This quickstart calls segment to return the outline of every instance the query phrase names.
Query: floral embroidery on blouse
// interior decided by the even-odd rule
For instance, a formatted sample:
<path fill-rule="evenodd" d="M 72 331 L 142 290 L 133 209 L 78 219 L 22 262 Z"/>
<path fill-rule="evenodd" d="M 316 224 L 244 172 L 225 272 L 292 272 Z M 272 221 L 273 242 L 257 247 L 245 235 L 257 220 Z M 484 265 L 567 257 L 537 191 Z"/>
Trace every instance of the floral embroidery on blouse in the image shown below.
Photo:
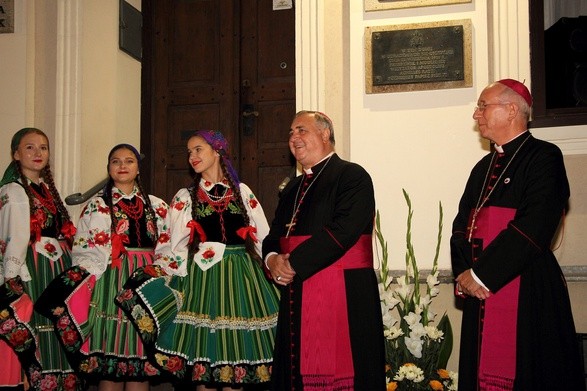
<path fill-rule="evenodd" d="M 249 197 L 249 206 L 253 209 L 255 209 L 258 205 L 259 204 L 257 199 L 256 198 L 253 194 L 250 194 Z"/>
<path fill-rule="evenodd" d="M 54 216 L 36 197 L 32 197 L 33 201 L 33 209 L 32 213 L 37 222 L 41 228 L 45 228 L 49 227 L 53 224 Z"/>
<path fill-rule="evenodd" d="M 187 276 L 187 267 L 186 262 L 188 254 L 188 243 L 190 239 L 191 229 L 189 224 L 192 219 L 192 203 L 190 194 L 188 188 L 183 188 L 178 191 L 173 198 L 169 209 L 170 221 L 174 228 L 169 239 L 170 253 L 164 254 L 157 254 L 155 263 L 163 268 L 167 273 L 175 275 Z M 269 226 L 260 203 L 251 190 L 246 184 L 240 183 L 239 187 L 240 189 L 242 203 L 249 217 L 251 227 L 256 229 L 257 242 L 255 244 L 258 253 L 261 254 L 262 241 L 269 231 Z M 214 213 L 214 209 L 210 206 L 201 202 L 197 202 L 195 208 L 195 213 L 197 217 L 204 217 Z M 229 213 L 241 213 L 238 204 L 233 198 L 227 206 Z M 208 189 L 215 185 L 211 183 L 204 183 L 204 186 Z"/>
<path fill-rule="evenodd" d="M 109 265 L 113 262 L 112 257 L 113 251 L 131 242 L 131 235 L 135 235 L 137 231 L 131 231 L 131 225 L 136 226 L 136 220 L 130 218 L 123 208 L 118 205 L 126 200 L 142 200 L 135 205 L 140 206 L 141 201 L 146 209 L 147 203 L 136 187 L 131 194 L 126 195 L 114 186 L 112 190 L 113 203 L 112 210 L 116 223 L 113 230 L 110 210 L 103 198 L 98 196 L 91 199 L 83 210 L 78 226 L 78 230 L 73 245 L 73 261 L 75 265 L 80 265 L 99 278 Z M 152 241 L 156 257 L 169 253 L 169 245 L 170 239 L 168 206 L 164 201 L 156 197 L 149 195 L 149 199 L 153 208 L 154 214 L 144 213 L 145 225 L 141 224 L 141 229 Z M 154 236 L 157 231 L 158 236 Z"/>
<path fill-rule="evenodd" d="M 8 194 L 4 194 L 0 196 L 0 210 L 8 203 L 9 199 L 9 198 Z"/>

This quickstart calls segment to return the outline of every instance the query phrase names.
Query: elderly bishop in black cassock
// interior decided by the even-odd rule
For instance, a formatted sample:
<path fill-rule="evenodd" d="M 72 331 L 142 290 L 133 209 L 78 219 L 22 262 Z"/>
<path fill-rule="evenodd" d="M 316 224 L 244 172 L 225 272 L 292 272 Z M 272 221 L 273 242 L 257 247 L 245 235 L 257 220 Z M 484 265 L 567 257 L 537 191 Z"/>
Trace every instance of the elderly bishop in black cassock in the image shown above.
<path fill-rule="evenodd" d="M 586 390 L 565 278 L 550 247 L 560 221 L 564 214 L 570 192 L 562 154 L 559 148 L 553 144 L 534 138 L 527 128 L 532 102 L 531 94 L 521 82 L 505 79 L 488 85 L 481 94 L 473 117 L 477 122 L 481 136 L 491 141 L 493 151 L 480 160 L 473 169 L 465 188 L 453 226 L 451 242 L 452 265 L 456 283 L 456 294 L 464 298 L 459 369 L 459 390 Z"/>

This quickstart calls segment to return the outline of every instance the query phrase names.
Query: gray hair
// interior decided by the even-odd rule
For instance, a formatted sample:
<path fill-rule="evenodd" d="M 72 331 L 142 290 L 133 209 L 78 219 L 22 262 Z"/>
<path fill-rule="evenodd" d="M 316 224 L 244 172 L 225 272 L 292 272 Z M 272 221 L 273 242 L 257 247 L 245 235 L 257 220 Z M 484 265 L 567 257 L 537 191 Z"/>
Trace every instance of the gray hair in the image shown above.
<path fill-rule="evenodd" d="M 335 140 L 333 124 L 330 118 L 325 114 L 318 111 L 302 110 L 297 112 L 294 118 L 304 115 L 313 115 L 317 126 L 320 129 L 329 129 L 330 131 L 329 141 L 332 146 L 336 145 L 335 144 Z"/>

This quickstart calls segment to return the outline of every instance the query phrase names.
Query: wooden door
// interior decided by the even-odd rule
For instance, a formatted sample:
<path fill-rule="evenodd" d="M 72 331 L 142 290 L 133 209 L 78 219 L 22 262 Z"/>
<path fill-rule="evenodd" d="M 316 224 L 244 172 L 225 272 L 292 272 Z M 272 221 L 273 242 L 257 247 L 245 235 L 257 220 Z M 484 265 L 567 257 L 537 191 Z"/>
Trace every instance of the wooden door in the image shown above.
<path fill-rule="evenodd" d="M 270 222 L 278 199 L 278 185 L 291 173 L 293 162 L 287 144 L 287 134 L 295 109 L 295 51 L 294 10 L 273 10 L 273 0 L 143 0 L 144 34 L 141 149 L 146 157 L 143 171 L 147 168 L 149 174 L 143 177 L 151 193 L 169 201 L 177 191 L 189 183 L 186 143 L 191 132 L 198 129 L 219 129 L 229 140 L 233 161 L 243 182 L 249 185 L 260 200 Z"/>

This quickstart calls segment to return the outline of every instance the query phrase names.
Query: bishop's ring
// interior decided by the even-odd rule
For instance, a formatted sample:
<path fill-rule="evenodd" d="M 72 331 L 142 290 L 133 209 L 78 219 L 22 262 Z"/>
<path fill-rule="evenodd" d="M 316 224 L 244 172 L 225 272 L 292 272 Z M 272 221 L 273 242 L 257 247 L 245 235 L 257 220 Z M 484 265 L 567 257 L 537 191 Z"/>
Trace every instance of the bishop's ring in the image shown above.
<path fill-rule="evenodd" d="M 280 281 L 282 277 L 281 276 L 277 276 L 276 279 L 278 281 Z"/>

